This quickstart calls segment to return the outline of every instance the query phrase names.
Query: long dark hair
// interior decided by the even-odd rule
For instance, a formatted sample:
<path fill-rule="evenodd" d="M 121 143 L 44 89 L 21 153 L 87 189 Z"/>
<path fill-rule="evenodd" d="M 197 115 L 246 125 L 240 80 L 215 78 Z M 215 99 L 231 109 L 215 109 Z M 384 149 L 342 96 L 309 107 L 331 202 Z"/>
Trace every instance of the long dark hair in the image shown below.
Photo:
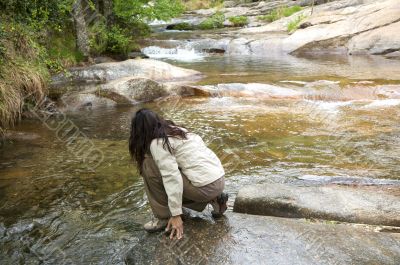
<path fill-rule="evenodd" d="M 129 149 L 131 157 L 135 162 L 140 173 L 142 173 L 142 166 L 144 159 L 146 153 L 150 155 L 150 145 L 153 139 L 162 139 L 163 148 L 172 154 L 173 151 L 168 137 L 174 137 L 182 139 L 187 139 L 187 131 L 183 130 L 181 125 L 178 127 L 174 122 L 164 119 L 151 110 L 143 108 L 137 111 L 131 121 L 131 128 L 129 142 Z"/>

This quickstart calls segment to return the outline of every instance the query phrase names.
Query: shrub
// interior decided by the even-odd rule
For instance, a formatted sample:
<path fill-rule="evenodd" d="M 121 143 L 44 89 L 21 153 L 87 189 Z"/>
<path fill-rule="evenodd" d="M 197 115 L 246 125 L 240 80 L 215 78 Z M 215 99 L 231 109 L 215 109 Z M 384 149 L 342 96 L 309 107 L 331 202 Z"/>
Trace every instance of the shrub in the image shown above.
<path fill-rule="evenodd" d="M 236 16 L 234 17 L 229 17 L 229 21 L 236 27 L 242 27 L 248 24 L 249 22 L 247 17 L 245 16 Z"/>
<path fill-rule="evenodd" d="M 225 17 L 223 13 L 221 12 L 216 12 L 216 13 L 202 22 L 200 23 L 199 28 L 203 30 L 210 29 L 222 28 L 225 20 Z"/>
<path fill-rule="evenodd" d="M 111 52 L 112 53 L 122 54 L 126 55 L 130 50 L 131 44 L 132 46 L 132 41 L 127 32 L 126 32 L 122 29 L 116 25 L 112 26 L 107 35 L 107 51 Z"/>
<path fill-rule="evenodd" d="M 260 20 L 270 22 L 272 22 L 279 19 L 283 17 L 288 17 L 292 15 L 297 12 L 301 11 L 303 8 L 300 6 L 294 5 L 296 6 L 286 7 L 281 7 L 271 11 L 269 14 L 257 17 L 259 21 Z"/>
<path fill-rule="evenodd" d="M 174 25 L 168 25 L 166 29 L 169 30 L 194 30 L 195 28 L 196 27 L 186 22 L 181 22 L 183 23 L 172 24 Z"/>

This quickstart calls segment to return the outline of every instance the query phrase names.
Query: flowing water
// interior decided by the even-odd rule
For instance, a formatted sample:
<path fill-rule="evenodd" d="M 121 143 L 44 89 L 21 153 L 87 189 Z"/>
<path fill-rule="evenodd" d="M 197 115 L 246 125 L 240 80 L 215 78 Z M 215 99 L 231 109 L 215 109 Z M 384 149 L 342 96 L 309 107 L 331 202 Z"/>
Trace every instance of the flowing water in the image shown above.
<path fill-rule="evenodd" d="M 138 244 L 138 238 L 145 236 L 141 226 L 150 216 L 141 180 L 130 160 L 127 148 L 130 117 L 140 107 L 149 107 L 200 134 L 221 159 L 226 169 L 227 190 L 231 195 L 231 207 L 235 194 L 242 185 L 256 183 L 273 182 L 344 183 L 399 185 L 400 175 L 400 99 L 373 99 L 338 101 L 326 99 L 291 100 L 250 97 L 192 97 L 131 106 L 78 111 L 66 114 L 66 119 L 79 128 L 79 138 L 88 139 L 103 156 L 101 163 L 93 169 L 70 147 L 77 143 L 68 141 L 52 125 L 59 117 L 43 121 L 27 119 L 14 129 L 34 135 L 30 138 L 5 142 L 0 150 L 0 264 L 122 264 L 126 253 Z M 271 84 L 286 87 L 308 89 L 305 85 L 316 81 L 325 89 L 337 84 L 340 88 L 360 84 L 400 84 L 400 62 L 378 58 L 306 58 L 280 57 L 262 58 L 199 54 L 189 47 L 184 50 L 164 50 L 152 47 L 147 52 L 176 65 L 199 70 L 207 76 L 198 82 L 202 85 L 233 83 Z"/>

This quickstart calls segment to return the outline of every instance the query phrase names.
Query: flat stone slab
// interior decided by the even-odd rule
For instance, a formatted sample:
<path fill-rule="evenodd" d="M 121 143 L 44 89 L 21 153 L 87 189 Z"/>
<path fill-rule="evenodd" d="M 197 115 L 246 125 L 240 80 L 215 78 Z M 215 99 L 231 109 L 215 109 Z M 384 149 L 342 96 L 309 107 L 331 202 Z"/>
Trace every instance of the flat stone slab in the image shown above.
<path fill-rule="evenodd" d="M 272 184 L 265 184 L 253 185 L 242 188 L 237 195 L 234 206 L 234 212 L 283 217 L 302 218 L 312 218 L 377 225 L 400 226 L 400 186 L 381 187 L 361 186 L 341 186 L 337 185 L 319 186 L 304 186 L 270 183 Z"/>
<path fill-rule="evenodd" d="M 312 223 L 302 219 L 294 219 L 233 213 L 229 213 L 224 217 L 214 222 L 209 219 L 199 218 L 189 219 L 184 222 L 184 229 L 185 237 L 180 241 L 170 241 L 163 233 L 149 234 L 143 233 L 138 242 L 127 251 L 125 258 L 125 264 L 161 264 L 165 265 L 180 264 L 238 264 L 305 265 L 374 264 L 397 265 L 400 259 L 400 233 L 382 233 L 369 231 L 364 228 L 353 225 L 318 223 Z"/>

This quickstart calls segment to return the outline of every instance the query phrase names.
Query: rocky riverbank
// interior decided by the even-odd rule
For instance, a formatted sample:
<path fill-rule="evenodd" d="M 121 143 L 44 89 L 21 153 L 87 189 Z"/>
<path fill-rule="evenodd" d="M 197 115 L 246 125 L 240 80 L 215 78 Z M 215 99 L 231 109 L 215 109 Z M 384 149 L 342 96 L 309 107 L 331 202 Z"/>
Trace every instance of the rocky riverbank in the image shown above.
<path fill-rule="evenodd" d="M 227 19 L 225 24 L 229 22 L 229 17 L 243 16 L 248 18 L 249 23 L 244 29 L 232 30 L 219 30 L 217 34 L 199 33 L 204 34 L 204 38 L 208 38 L 206 42 L 191 40 L 195 42 L 189 45 L 195 49 L 208 51 L 218 50 L 233 55 L 245 55 L 268 56 L 272 54 L 294 54 L 298 55 L 327 53 L 357 55 L 355 54 L 382 55 L 392 59 L 397 58 L 400 47 L 400 40 L 396 32 L 400 32 L 400 8 L 397 0 L 371 1 L 372 0 L 354 1 L 340 0 L 321 4 L 313 7 L 308 6 L 313 1 L 273 1 L 267 2 L 261 1 L 248 5 L 244 4 L 220 9 L 197 10 L 184 16 L 179 22 L 197 25 L 217 12 L 223 13 Z M 304 6 L 303 10 L 269 23 L 259 19 L 260 16 L 265 15 L 281 6 L 292 6 L 295 5 Z M 297 23 L 298 29 L 293 32 L 287 32 L 291 23 Z M 158 44 L 162 46 L 172 46 L 167 40 Z"/>

